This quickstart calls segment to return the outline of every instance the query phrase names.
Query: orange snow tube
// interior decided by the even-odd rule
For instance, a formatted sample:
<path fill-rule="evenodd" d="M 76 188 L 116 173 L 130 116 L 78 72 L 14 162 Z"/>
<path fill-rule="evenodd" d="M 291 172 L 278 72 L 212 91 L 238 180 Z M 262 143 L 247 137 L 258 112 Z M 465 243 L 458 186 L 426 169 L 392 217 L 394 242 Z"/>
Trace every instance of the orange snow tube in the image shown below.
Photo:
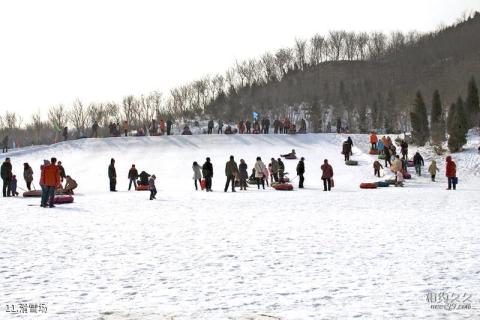
<path fill-rule="evenodd" d="M 137 185 L 136 190 L 139 191 L 148 191 L 149 189 L 149 185 Z"/>
<path fill-rule="evenodd" d="M 376 189 L 378 187 L 376 183 L 361 183 L 360 186 L 361 189 Z"/>
<path fill-rule="evenodd" d="M 284 191 L 289 191 L 293 190 L 293 185 L 288 183 L 282 183 L 280 184 L 272 185 L 272 186 L 275 190 Z"/>

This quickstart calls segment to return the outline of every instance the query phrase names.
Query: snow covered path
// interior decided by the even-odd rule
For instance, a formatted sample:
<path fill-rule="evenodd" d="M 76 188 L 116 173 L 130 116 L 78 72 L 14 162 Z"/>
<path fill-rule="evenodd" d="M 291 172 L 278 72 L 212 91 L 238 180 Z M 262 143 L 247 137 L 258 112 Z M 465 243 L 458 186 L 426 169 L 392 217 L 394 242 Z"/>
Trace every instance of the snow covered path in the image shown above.
<path fill-rule="evenodd" d="M 350 319 L 356 317 L 370 319 L 414 318 L 419 319 L 472 319 L 480 316 L 480 241 L 478 237 L 480 226 L 479 206 L 478 155 L 470 151 L 459 161 L 461 183 L 457 192 L 447 192 L 442 171 L 437 183 L 430 183 L 426 177 L 407 182 L 408 187 L 362 190 L 358 189 L 359 182 L 374 181 L 370 155 L 364 154 L 366 143 L 358 143 L 354 158 L 360 160 L 360 167 L 348 167 L 343 164 L 339 143 L 341 135 L 308 135 L 299 136 L 214 136 L 96 139 L 75 141 L 11 155 L 17 176 L 22 162 L 31 162 L 37 178 L 41 159 L 57 156 L 80 185 L 74 204 L 58 207 L 52 210 L 37 207 L 38 199 L 1 199 L 0 300 L 5 304 L 22 303 L 47 303 L 48 312 L 43 319 L 262 319 L 262 314 L 283 319 Z M 293 148 L 306 159 L 306 189 L 287 192 L 249 188 L 247 192 L 223 193 L 224 165 L 230 154 L 246 159 L 250 170 L 257 154 L 265 161 Z M 472 309 L 461 311 L 431 310 L 425 298 L 428 291 L 472 294 Z M 126 192 L 128 168 L 133 162 L 138 168 L 157 175 L 158 201 L 148 201 L 147 192 Z M 213 193 L 194 192 L 191 165 L 195 160 L 202 164 L 206 156 L 210 156 L 215 166 Z M 319 167 L 324 158 L 331 159 L 334 168 L 336 187 L 331 193 L 322 192 Z M 110 157 L 117 158 L 118 194 L 109 193 L 106 172 Z M 297 161 L 285 162 L 292 178 Z M 358 135 L 353 139 L 356 144 L 367 137 Z"/>

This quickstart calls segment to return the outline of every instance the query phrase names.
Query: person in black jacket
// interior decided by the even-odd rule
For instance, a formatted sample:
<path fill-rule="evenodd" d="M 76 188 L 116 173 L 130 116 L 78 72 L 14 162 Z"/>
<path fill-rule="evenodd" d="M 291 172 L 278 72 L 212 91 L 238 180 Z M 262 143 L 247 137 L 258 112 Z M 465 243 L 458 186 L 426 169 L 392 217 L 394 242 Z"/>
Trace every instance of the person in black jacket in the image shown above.
<path fill-rule="evenodd" d="M 206 188 L 206 192 L 211 192 L 213 173 L 213 166 L 211 162 L 209 157 L 207 157 L 205 162 L 202 167 L 202 174 L 205 180 Z"/>
<path fill-rule="evenodd" d="M 108 173 L 110 184 L 110 191 L 112 192 L 116 192 L 116 176 L 117 178 L 115 166 L 115 161 L 112 157 L 111 162 L 108 168 Z"/>
<path fill-rule="evenodd" d="M 349 161 L 350 159 L 351 149 L 351 145 L 348 141 L 344 141 L 342 147 L 342 153 L 344 156 L 345 161 Z"/>
<path fill-rule="evenodd" d="M 422 156 L 421 156 L 419 152 L 416 152 L 413 158 L 413 161 L 417 175 L 421 176 L 421 167 L 424 166 L 424 160 Z"/>
<path fill-rule="evenodd" d="M 390 149 L 385 147 L 384 149 L 385 161 L 385 168 L 389 167 L 388 166 L 389 163 L 390 167 L 392 165 L 391 162 L 391 153 Z"/>
<path fill-rule="evenodd" d="M 4 162 L 2 163 L 0 171 L 0 175 L 3 181 L 3 187 L 2 191 L 3 193 L 3 197 L 10 197 L 11 195 L 11 190 L 12 170 L 12 166 L 10 160 L 10 158 L 6 158 Z"/>
<path fill-rule="evenodd" d="M 304 157 L 301 157 L 301 158 L 296 168 L 297 174 L 299 177 L 299 188 L 304 188 L 304 176 L 305 170 L 304 161 Z"/>
<path fill-rule="evenodd" d="M 66 177 L 65 169 L 64 168 L 61 161 L 58 161 L 57 163 L 57 167 L 58 167 L 61 180 L 62 183 Z"/>
<path fill-rule="evenodd" d="M 173 123 L 169 118 L 166 122 L 167 130 L 167 135 L 171 135 L 171 130 Z"/>
<path fill-rule="evenodd" d="M 139 175 L 140 180 L 139 180 L 138 184 L 141 185 L 145 185 L 145 186 L 149 184 L 149 182 L 148 182 L 151 175 L 144 171 L 142 171 Z"/>
<path fill-rule="evenodd" d="M 251 122 L 248 120 L 246 120 L 245 125 L 246 129 L 246 133 L 250 134 L 251 132 Z"/>
<path fill-rule="evenodd" d="M 9 138 L 7 134 L 3 139 L 2 144 L 2 153 L 7 153 L 8 151 L 8 144 Z"/>
<path fill-rule="evenodd" d="M 135 164 L 132 164 L 132 166 L 129 171 L 128 173 L 129 185 L 128 189 L 130 192 L 132 184 L 133 183 L 135 190 L 137 187 L 137 182 L 136 182 L 138 178 L 138 171 L 135 166 Z"/>
<path fill-rule="evenodd" d="M 285 166 L 281 159 L 279 158 L 277 159 L 278 165 L 278 169 L 279 181 L 283 183 L 284 181 Z"/>

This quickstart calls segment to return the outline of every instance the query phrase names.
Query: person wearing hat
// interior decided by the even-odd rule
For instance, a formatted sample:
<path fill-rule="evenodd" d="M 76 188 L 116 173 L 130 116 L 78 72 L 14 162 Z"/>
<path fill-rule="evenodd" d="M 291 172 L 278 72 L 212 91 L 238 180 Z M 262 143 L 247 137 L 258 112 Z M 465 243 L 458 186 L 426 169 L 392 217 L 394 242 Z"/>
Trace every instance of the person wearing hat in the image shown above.
<path fill-rule="evenodd" d="M 138 172 L 135 166 L 135 164 L 132 164 L 132 166 L 129 171 L 128 173 L 129 185 L 128 189 L 130 192 L 132 184 L 133 183 L 135 190 L 137 187 L 137 182 L 136 182 L 138 178 Z"/>
<path fill-rule="evenodd" d="M 305 171 L 304 160 L 306 160 L 302 156 L 296 168 L 297 175 L 299 176 L 299 188 L 304 188 L 304 175 Z"/>
<path fill-rule="evenodd" d="M 205 162 L 202 167 L 202 174 L 205 180 L 206 186 L 206 192 L 211 192 L 213 172 L 213 166 L 209 157 L 207 157 Z"/>
<path fill-rule="evenodd" d="M 1 177 L 3 181 L 3 190 L 2 188 L 3 193 L 3 197 L 10 197 L 11 195 L 11 188 L 10 184 L 12 177 L 12 165 L 10 161 L 10 158 L 7 157 L 1 166 Z"/>
<path fill-rule="evenodd" d="M 157 192 L 155 184 L 156 177 L 153 173 L 150 178 L 148 182 L 149 186 L 150 194 L 150 200 L 156 199 L 155 195 L 156 197 Z"/>

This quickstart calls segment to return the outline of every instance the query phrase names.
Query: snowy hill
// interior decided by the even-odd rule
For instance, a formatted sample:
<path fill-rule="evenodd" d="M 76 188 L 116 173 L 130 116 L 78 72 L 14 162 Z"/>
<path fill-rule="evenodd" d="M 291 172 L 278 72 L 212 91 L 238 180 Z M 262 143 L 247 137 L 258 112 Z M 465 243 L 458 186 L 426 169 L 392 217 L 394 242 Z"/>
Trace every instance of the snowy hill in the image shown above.
<path fill-rule="evenodd" d="M 38 187 L 39 166 L 43 160 L 56 156 L 79 185 L 75 203 L 49 210 L 38 207 L 38 199 L 12 198 L 2 199 L 0 260 L 1 285 L 0 300 L 6 302 L 48 303 L 49 310 L 45 319 L 168 319 L 262 319 L 270 316 L 285 319 L 352 318 L 405 318 L 428 319 L 442 316 L 443 311 L 431 310 L 424 297 L 429 290 L 478 293 L 478 260 L 480 256 L 480 243 L 476 235 L 480 226 L 478 190 L 479 186 L 480 160 L 476 147 L 480 141 L 477 136 L 470 136 L 467 151 L 453 156 L 459 167 L 460 184 L 456 192 L 445 191 L 444 162 L 427 148 L 420 149 L 428 165 L 435 156 L 439 161 L 438 182 L 432 184 L 426 174 L 408 181 L 405 188 L 359 189 L 360 182 L 375 182 L 367 135 L 354 135 L 354 159 L 359 161 L 359 167 L 344 166 L 340 143 L 347 136 L 334 134 L 308 134 L 304 135 L 217 135 L 92 139 L 70 141 L 54 145 L 21 149 L 9 153 L 20 187 L 24 187 L 21 171 L 23 162 L 30 162 L 35 172 L 35 183 Z M 305 190 L 286 192 L 249 188 L 246 192 L 224 193 L 224 168 L 230 154 L 246 160 L 250 171 L 258 155 L 266 162 L 292 149 L 306 158 Z M 133 162 L 141 170 L 157 175 L 158 201 L 149 201 L 146 192 L 126 191 L 128 185 L 127 172 Z M 194 160 L 202 164 L 208 155 L 214 164 L 213 194 L 194 190 L 191 165 Z M 331 193 L 323 192 L 320 167 L 324 159 L 329 159 L 334 169 L 335 188 Z M 108 193 L 107 167 L 111 157 L 116 159 L 119 193 Z M 297 160 L 285 160 L 286 169 L 294 179 Z M 449 311 L 449 315 L 460 317 L 473 315 L 471 311 Z"/>

